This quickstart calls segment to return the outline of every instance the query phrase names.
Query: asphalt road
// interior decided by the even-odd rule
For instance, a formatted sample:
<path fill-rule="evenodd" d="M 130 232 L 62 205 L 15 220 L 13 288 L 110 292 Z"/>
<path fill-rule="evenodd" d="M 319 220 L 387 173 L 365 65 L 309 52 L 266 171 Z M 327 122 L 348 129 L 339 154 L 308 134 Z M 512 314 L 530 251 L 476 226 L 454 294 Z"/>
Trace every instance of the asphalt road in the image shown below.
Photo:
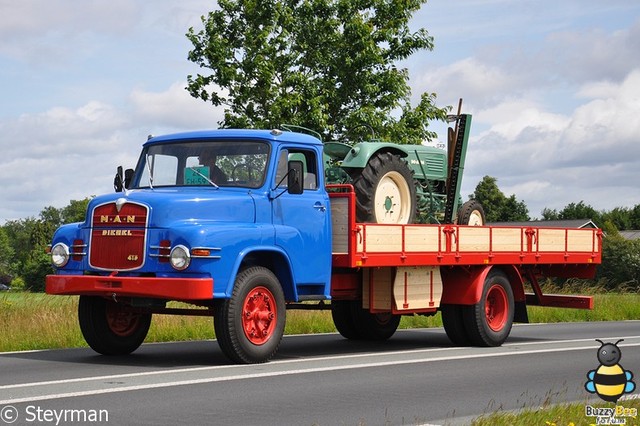
<path fill-rule="evenodd" d="M 465 424 L 482 413 L 539 406 L 547 402 L 600 400 L 584 391 L 587 371 L 599 368 L 596 338 L 613 342 L 621 339 L 622 366 L 635 374 L 636 385 L 640 376 L 640 321 L 515 326 L 508 341 L 501 348 L 462 348 L 451 345 L 442 329 L 399 330 L 390 341 L 377 344 L 347 341 L 336 334 L 285 337 L 276 358 L 268 364 L 242 366 L 232 365 L 224 358 L 215 341 L 144 345 L 128 357 L 103 357 L 87 349 L 78 349 L 0 354 L 0 426 L 9 421 L 16 425 L 94 424 L 151 425 L 189 424 L 194 425 L 356 425 Z"/>

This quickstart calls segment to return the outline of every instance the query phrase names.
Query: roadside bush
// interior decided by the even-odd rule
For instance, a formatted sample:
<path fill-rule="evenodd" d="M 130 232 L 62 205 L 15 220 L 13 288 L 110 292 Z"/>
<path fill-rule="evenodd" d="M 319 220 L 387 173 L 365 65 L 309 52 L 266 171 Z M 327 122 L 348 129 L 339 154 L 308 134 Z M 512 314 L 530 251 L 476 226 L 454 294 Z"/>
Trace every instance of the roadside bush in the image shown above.
<path fill-rule="evenodd" d="M 617 289 L 624 288 L 630 291 L 640 291 L 640 240 L 627 240 L 618 235 L 610 235 L 603 239 L 602 264 L 598 269 L 598 279 L 608 283 L 609 289 Z"/>

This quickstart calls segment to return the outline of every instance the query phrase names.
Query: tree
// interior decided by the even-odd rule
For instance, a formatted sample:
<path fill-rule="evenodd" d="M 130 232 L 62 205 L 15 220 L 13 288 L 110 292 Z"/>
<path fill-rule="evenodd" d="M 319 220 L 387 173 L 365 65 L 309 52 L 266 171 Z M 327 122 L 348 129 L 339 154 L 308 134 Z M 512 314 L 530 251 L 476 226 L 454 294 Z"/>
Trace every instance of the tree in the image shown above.
<path fill-rule="evenodd" d="M 498 187 L 496 178 L 488 176 L 484 176 L 482 180 L 479 182 L 470 198 L 477 200 L 483 207 L 485 214 L 486 222 L 498 222 L 527 221 L 530 219 L 528 209 L 523 201 L 517 201 L 514 193 L 508 198 Z"/>
<path fill-rule="evenodd" d="M 80 200 L 71 200 L 68 205 L 60 209 L 50 206 L 44 208 L 37 219 L 32 217 L 8 222 L 0 228 L 0 274 L 7 274 L 23 280 L 26 288 L 35 291 L 40 291 L 44 289 L 45 276 L 52 272 L 50 258 L 45 252 L 45 248 L 51 242 L 55 229 L 65 223 L 76 222 L 84 220 L 86 210 L 91 197 Z M 3 244 L 3 234 L 9 244 Z"/>
<path fill-rule="evenodd" d="M 320 131 L 325 139 L 371 137 L 371 131 L 377 137 L 405 143 L 419 143 L 436 135 L 428 129 L 428 120 L 445 119 L 448 109 L 434 106 L 435 94 L 424 93 L 415 109 L 409 104 L 410 90 L 407 70 L 396 65 L 417 51 L 433 49 L 433 39 L 424 28 L 411 33 L 408 23 L 412 15 L 427 0 L 263 0 L 218 0 L 219 9 L 201 17 L 204 29 L 197 31 L 190 27 L 187 36 L 194 46 L 188 55 L 188 59 L 211 72 L 189 76 L 187 89 L 192 96 L 226 108 L 222 127 L 275 128 L 287 123 Z"/>
<path fill-rule="evenodd" d="M 597 223 L 601 221 L 601 214 L 597 211 L 591 206 L 584 203 L 584 200 L 577 203 L 572 202 L 568 204 L 559 214 L 559 220 L 584 219 L 590 219 Z"/>
<path fill-rule="evenodd" d="M 2 228 L 0 228 L 0 283 L 7 284 L 4 281 L 10 282 L 13 275 L 14 271 L 12 267 L 15 260 L 14 255 L 15 251 L 11 245 L 6 231 Z"/>

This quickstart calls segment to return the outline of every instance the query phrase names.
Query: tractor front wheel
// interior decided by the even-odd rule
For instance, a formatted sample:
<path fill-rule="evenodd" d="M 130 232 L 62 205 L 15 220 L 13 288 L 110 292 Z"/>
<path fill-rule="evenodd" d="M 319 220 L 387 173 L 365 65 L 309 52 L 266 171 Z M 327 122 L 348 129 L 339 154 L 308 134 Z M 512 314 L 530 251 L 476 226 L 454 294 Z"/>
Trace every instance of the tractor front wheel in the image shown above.
<path fill-rule="evenodd" d="M 472 199 L 464 203 L 461 207 L 458 213 L 457 220 L 457 225 L 483 226 L 486 224 L 484 211 L 481 204 L 476 200 Z"/>

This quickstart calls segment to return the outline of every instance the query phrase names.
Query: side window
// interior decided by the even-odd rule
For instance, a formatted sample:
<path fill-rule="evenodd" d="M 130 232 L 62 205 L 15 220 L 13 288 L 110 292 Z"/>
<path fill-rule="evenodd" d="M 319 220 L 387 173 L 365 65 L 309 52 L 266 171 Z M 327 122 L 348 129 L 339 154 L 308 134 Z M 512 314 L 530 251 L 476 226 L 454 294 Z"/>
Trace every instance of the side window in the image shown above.
<path fill-rule="evenodd" d="M 319 175 L 317 167 L 316 155 L 314 151 L 308 150 L 289 148 L 289 149 L 281 151 L 279 158 L 275 184 L 279 183 L 287 173 L 288 161 L 295 160 L 303 162 L 304 184 L 304 190 L 314 190 L 318 188 L 318 179 Z M 279 186 L 286 186 L 286 180 Z"/>

